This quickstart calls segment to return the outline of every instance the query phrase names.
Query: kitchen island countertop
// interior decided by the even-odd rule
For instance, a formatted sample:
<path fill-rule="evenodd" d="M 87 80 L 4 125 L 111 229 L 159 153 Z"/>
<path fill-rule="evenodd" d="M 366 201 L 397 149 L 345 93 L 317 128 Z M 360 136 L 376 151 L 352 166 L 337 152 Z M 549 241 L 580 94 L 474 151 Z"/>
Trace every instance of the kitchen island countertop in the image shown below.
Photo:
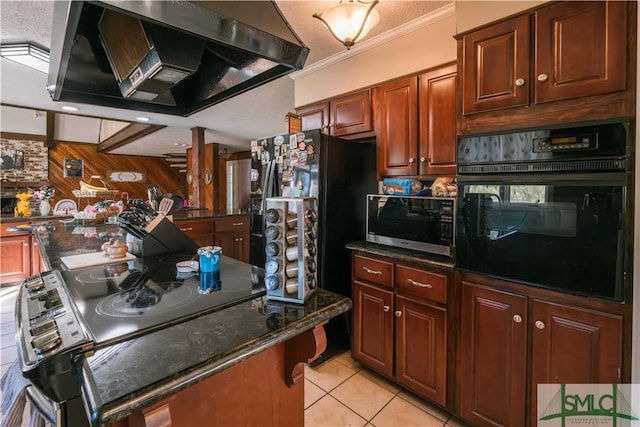
<path fill-rule="evenodd" d="M 351 309 L 351 299 L 319 289 L 303 304 L 289 304 L 267 299 L 264 291 L 258 291 L 253 298 L 172 326 L 102 348 L 84 359 L 81 366 L 83 395 L 93 426 L 105 426 L 133 416 L 181 392 L 208 380 L 223 372 L 230 371 L 258 355 L 312 332 L 329 319 Z M 81 226 L 53 221 L 48 224 L 41 224 L 35 233 L 47 262 L 51 268 L 65 269 L 59 258 L 66 255 L 99 250 L 101 244 L 111 237 L 124 238 L 120 227 L 109 225 Z M 280 380 L 285 381 L 286 371 Z"/>

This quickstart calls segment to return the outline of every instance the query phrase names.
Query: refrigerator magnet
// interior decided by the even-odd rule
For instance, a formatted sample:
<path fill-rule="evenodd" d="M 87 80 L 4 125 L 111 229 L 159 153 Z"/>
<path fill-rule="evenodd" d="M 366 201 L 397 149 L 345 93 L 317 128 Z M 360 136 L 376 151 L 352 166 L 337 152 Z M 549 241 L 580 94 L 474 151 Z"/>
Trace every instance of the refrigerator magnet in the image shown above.
<path fill-rule="evenodd" d="M 293 149 L 297 147 L 297 139 L 296 134 L 291 134 L 289 137 L 289 146 L 292 150 Z"/>
<path fill-rule="evenodd" d="M 300 165 L 305 165 L 307 164 L 308 154 L 306 150 L 299 152 L 298 163 Z"/>
<path fill-rule="evenodd" d="M 291 149 L 289 158 L 290 160 L 290 165 L 293 166 L 298 166 L 299 152 L 298 150 L 292 150 Z"/>
<path fill-rule="evenodd" d="M 262 160 L 262 164 L 265 165 L 270 161 L 270 155 L 268 151 L 263 151 L 262 154 L 261 158 Z"/>
<path fill-rule="evenodd" d="M 277 157 L 276 155 L 275 161 L 276 159 L 276 163 L 281 164 L 283 163 L 283 156 L 279 155 Z"/>

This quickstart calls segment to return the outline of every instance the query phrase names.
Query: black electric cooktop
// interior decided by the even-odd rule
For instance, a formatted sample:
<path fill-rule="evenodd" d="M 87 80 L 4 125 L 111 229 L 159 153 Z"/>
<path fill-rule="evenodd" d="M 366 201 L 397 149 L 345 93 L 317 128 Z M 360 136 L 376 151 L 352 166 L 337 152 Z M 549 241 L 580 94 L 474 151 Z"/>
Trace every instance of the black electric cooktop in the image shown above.
<path fill-rule="evenodd" d="M 221 257 L 221 289 L 211 294 L 199 294 L 199 275 L 177 272 L 176 263 L 192 259 L 191 255 L 172 254 L 94 267 L 62 271 L 62 275 L 73 301 L 95 341 L 96 348 L 113 344 L 185 321 L 192 318 L 250 299 L 264 291 L 263 274 L 261 269 L 225 256 Z"/>

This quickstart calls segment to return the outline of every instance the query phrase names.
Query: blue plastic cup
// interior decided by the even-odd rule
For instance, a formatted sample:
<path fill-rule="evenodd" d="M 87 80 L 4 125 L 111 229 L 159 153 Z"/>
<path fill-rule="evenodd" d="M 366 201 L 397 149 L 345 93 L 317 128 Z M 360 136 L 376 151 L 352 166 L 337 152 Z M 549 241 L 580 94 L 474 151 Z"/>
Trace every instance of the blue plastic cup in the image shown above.
<path fill-rule="evenodd" d="M 199 277 L 200 281 L 199 288 L 199 293 L 204 294 L 209 294 L 221 289 L 220 268 L 220 259 L 222 252 L 222 248 L 217 246 L 200 247 L 198 250 L 200 269 Z"/>

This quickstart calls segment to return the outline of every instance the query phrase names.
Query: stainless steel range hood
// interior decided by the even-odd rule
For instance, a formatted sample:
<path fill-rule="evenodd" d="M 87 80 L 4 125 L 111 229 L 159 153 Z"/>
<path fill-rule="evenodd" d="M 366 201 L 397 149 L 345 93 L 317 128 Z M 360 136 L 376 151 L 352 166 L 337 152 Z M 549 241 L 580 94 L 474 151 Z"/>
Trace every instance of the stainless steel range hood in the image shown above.
<path fill-rule="evenodd" d="M 302 68 L 309 52 L 284 19 L 273 1 L 199 1 L 195 2 L 175 1 L 55 1 L 49 77 L 47 88 L 53 100 L 82 103 L 151 112 L 187 116 L 229 98 Z"/>

